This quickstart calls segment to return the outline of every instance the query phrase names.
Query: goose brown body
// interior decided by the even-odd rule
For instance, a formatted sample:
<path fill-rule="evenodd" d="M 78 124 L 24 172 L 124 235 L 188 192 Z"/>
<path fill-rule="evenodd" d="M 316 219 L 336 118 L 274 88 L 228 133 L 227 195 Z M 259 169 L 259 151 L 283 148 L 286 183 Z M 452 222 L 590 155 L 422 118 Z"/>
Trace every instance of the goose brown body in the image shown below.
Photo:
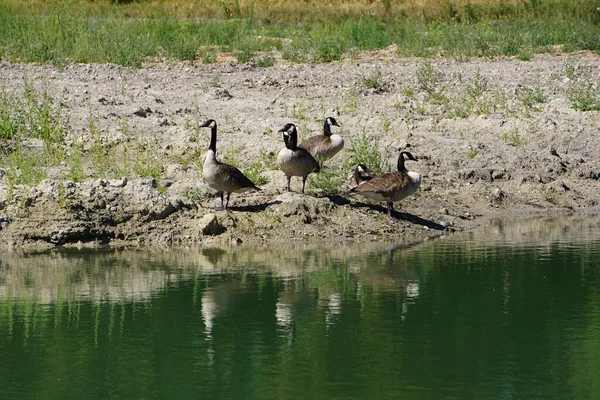
<path fill-rule="evenodd" d="M 327 117 L 324 123 L 323 135 L 314 136 L 301 143 L 299 147 L 303 148 L 310 152 L 313 157 L 321 162 L 331 158 L 343 148 L 344 144 L 344 139 L 339 135 L 331 133 L 331 126 L 339 126 L 336 120 L 332 117 Z"/>
<path fill-rule="evenodd" d="M 211 139 L 208 152 L 205 157 L 202 175 L 205 182 L 212 188 L 216 190 L 221 197 L 221 207 L 227 209 L 231 193 L 239 193 L 251 190 L 261 190 L 255 184 L 238 169 L 231 165 L 221 162 L 216 159 L 217 123 L 213 120 L 207 120 L 200 127 L 211 127 Z M 225 192 L 227 195 L 227 202 L 223 204 L 223 196 Z"/>
<path fill-rule="evenodd" d="M 421 174 L 406 169 L 404 163 L 404 155 L 409 160 L 417 161 L 410 152 L 401 152 L 398 159 L 398 171 L 377 176 L 353 188 L 351 192 L 357 193 L 376 201 L 386 201 L 388 208 L 388 213 L 394 220 L 393 213 L 393 203 L 401 200 L 415 193 L 419 188 L 421 184 Z"/>

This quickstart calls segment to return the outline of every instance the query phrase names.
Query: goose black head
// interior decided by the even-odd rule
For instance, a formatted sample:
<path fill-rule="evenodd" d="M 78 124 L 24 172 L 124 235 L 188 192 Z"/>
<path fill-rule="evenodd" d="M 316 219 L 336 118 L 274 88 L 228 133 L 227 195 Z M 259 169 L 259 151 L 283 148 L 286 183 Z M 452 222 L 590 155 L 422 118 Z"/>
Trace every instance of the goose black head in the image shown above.
<path fill-rule="evenodd" d="M 331 117 L 327 117 L 325 120 L 323 128 L 324 135 L 327 136 L 331 136 L 331 125 L 339 127 L 339 125 L 335 119 L 336 118 Z"/>
<path fill-rule="evenodd" d="M 209 119 L 200 125 L 200 127 L 216 127 L 216 121 L 213 119 Z"/>
<path fill-rule="evenodd" d="M 326 123 L 328 123 L 330 125 L 340 127 L 340 126 L 336 120 L 332 117 L 327 117 L 326 119 Z"/>
<path fill-rule="evenodd" d="M 357 171 L 361 173 L 368 172 L 368 169 L 365 164 L 358 164 L 356 168 Z"/>
<path fill-rule="evenodd" d="M 279 130 L 278 132 L 288 132 L 293 126 L 295 129 L 295 124 L 291 123 L 287 123 L 284 127 Z"/>
<path fill-rule="evenodd" d="M 418 161 L 416 157 L 413 156 L 410 152 L 404 151 L 400 154 L 402 155 L 403 154 L 405 155 L 407 160 L 416 161 Z"/>

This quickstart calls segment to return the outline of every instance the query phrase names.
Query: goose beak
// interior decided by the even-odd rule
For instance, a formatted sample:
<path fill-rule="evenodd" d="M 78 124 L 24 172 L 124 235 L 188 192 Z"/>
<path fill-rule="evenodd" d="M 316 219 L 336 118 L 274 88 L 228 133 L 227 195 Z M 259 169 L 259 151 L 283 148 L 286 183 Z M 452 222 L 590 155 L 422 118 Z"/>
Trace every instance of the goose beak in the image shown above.
<path fill-rule="evenodd" d="M 201 127 L 209 127 L 210 125 L 210 121 L 206 121 L 199 126 Z"/>

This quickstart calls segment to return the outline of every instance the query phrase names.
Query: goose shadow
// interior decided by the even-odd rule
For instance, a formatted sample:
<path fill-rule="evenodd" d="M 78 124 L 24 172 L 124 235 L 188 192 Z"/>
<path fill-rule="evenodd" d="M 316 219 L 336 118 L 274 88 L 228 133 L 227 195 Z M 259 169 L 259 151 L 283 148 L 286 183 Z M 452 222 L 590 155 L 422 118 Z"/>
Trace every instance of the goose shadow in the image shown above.
<path fill-rule="evenodd" d="M 273 200 L 275 201 L 271 201 L 260 204 L 256 204 L 240 206 L 229 206 L 228 209 L 234 211 L 257 212 L 261 212 L 266 210 L 270 206 L 282 203 L 282 201 L 278 200 Z"/>
<path fill-rule="evenodd" d="M 413 214 L 405 212 L 400 212 L 396 210 L 392 213 L 395 218 L 415 224 L 427 227 L 434 230 L 443 231 L 454 231 L 454 228 L 446 227 L 433 221 L 425 219 Z M 360 202 L 355 202 L 350 204 L 351 207 L 360 208 L 365 207 L 382 213 L 387 215 L 387 208 L 380 205 L 375 204 L 371 204 Z"/>

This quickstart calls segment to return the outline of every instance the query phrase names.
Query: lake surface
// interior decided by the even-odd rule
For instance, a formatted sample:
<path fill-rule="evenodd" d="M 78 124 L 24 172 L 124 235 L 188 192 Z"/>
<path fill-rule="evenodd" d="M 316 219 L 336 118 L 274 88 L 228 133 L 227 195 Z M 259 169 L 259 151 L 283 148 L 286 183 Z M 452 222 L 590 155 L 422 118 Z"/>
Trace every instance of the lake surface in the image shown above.
<path fill-rule="evenodd" d="M 470 234 L 457 234 L 409 248 L 387 243 L 368 245 L 335 245 L 318 248 L 277 248 L 106 250 L 70 250 L 21 255 L 13 253 L 0 254 L 0 399 L 200 398 L 205 399 L 567 399 L 600 398 L 600 219 L 589 217 L 514 222 L 495 221 Z"/>

